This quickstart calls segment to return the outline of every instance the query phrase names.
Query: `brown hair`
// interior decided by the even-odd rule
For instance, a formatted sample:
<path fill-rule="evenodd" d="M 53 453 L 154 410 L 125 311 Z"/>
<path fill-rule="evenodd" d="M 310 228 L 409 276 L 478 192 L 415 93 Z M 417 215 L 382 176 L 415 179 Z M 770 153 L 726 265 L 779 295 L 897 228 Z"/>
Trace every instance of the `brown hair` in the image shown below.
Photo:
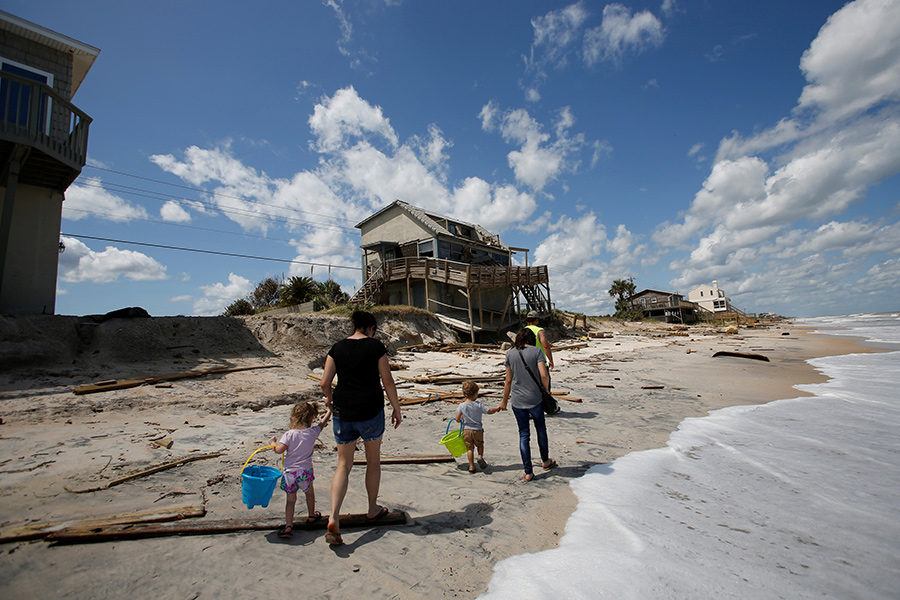
<path fill-rule="evenodd" d="M 465 381 L 462 385 L 462 391 L 466 399 L 472 399 L 476 398 L 479 391 L 479 386 L 473 381 Z"/>
<path fill-rule="evenodd" d="M 290 417 L 290 428 L 295 429 L 302 425 L 310 427 L 313 421 L 318 414 L 318 405 L 314 402 L 299 402 L 293 406 Z"/>
<path fill-rule="evenodd" d="M 371 313 L 364 311 L 357 311 L 359 310 L 353 312 L 350 318 L 354 332 L 359 331 L 363 332 L 370 327 L 377 327 L 377 322 L 375 316 Z"/>
<path fill-rule="evenodd" d="M 523 349 L 527 345 L 536 345 L 536 338 L 534 332 L 530 329 L 526 328 L 521 330 L 517 333 L 514 345 L 516 349 Z"/>

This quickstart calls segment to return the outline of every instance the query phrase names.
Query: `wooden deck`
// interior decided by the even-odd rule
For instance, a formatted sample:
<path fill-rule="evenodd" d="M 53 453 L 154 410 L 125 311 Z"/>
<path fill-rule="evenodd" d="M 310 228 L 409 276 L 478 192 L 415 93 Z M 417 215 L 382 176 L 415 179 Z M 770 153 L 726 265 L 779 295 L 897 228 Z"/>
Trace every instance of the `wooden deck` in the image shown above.
<path fill-rule="evenodd" d="M 468 330 L 473 337 L 477 331 L 496 331 L 509 324 L 512 311 L 520 309 L 519 296 L 524 297 L 527 308 L 545 313 L 550 311 L 549 275 L 547 266 L 510 267 L 478 265 L 447 260 L 423 257 L 407 257 L 386 262 L 376 267 L 368 267 L 365 281 L 350 301 L 380 303 L 384 286 L 389 283 L 406 281 L 408 287 L 411 281 L 423 279 L 426 283 L 426 308 L 439 315 L 443 312 L 463 311 L 467 313 L 468 322 L 452 319 L 454 328 Z M 439 282 L 459 288 L 467 300 L 467 307 L 449 306 L 431 298 L 427 290 L 428 282 Z M 506 288 L 511 292 L 502 313 L 483 309 L 480 305 L 480 294 L 482 290 Z"/>

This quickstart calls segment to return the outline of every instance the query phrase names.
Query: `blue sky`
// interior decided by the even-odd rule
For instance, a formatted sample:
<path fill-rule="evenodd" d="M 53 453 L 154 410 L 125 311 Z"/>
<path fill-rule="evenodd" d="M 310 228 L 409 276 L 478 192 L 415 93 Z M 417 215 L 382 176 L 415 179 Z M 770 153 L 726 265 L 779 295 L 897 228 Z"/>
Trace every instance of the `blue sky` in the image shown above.
<path fill-rule="evenodd" d="M 529 263 L 550 265 L 552 297 L 557 307 L 595 315 L 613 312 L 607 291 L 613 279 L 633 277 L 637 287 L 683 292 L 715 280 L 739 308 L 797 316 L 897 310 L 900 285 L 900 6 L 898 0 L 808 1 L 667 0 L 651 2 L 459 1 L 189 2 L 6 1 L 5 10 L 102 50 L 73 101 L 92 117 L 88 165 L 65 197 L 62 228 L 67 249 L 60 257 L 57 313 L 89 314 L 140 305 L 155 315 L 214 315 L 268 276 L 332 276 L 350 293 L 360 284 L 359 235 L 354 223 L 396 199 L 485 226 L 511 246 L 530 248 Z M 276 259 L 271 261 L 169 249 L 159 245 Z"/>

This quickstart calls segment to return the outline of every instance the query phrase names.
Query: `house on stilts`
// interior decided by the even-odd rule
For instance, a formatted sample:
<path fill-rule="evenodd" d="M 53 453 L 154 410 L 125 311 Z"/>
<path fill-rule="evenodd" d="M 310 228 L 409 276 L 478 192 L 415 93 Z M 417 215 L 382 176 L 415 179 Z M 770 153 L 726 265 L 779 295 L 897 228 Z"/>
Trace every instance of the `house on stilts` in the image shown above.
<path fill-rule="evenodd" d="M 473 342 L 478 332 L 497 332 L 518 322 L 522 310 L 548 314 L 551 308 L 548 266 L 529 266 L 527 249 L 509 247 L 481 226 L 438 214 L 397 200 L 356 225 L 361 231 L 363 282 L 351 301 L 391 305 L 407 305 L 428 310 L 449 326 L 469 333 Z M 512 254 L 524 252 L 524 266 L 513 266 Z"/>

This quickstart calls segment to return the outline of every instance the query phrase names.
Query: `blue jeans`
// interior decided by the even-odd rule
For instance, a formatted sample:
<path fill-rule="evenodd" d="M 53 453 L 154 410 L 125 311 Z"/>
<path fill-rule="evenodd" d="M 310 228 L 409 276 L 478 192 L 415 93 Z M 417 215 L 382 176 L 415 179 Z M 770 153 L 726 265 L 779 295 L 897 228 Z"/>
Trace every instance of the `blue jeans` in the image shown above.
<path fill-rule="evenodd" d="M 532 474 L 533 470 L 530 445 L 530 430 L 529 419 L 534 421 L 541 460 L 545 464 L 549 459 L 549 451 L 545 417 L 542 406 L 540 404 L 532 408 L 526 409 L 512 408 L 519 430 L 519 447 L 525 473 Z"/>
<path fill-rule="evenodd" d="M 337 444 L 342 444 L 355 443 L 358 438 L 362 438 L 363 442 L 367 442 L 377 440 L 381 438 L 385 430 L 385 413 L 383 409 L 376 417 L 365 421 L 345 421 L 336 416 L 332 418 L 334 438 Z"/>

